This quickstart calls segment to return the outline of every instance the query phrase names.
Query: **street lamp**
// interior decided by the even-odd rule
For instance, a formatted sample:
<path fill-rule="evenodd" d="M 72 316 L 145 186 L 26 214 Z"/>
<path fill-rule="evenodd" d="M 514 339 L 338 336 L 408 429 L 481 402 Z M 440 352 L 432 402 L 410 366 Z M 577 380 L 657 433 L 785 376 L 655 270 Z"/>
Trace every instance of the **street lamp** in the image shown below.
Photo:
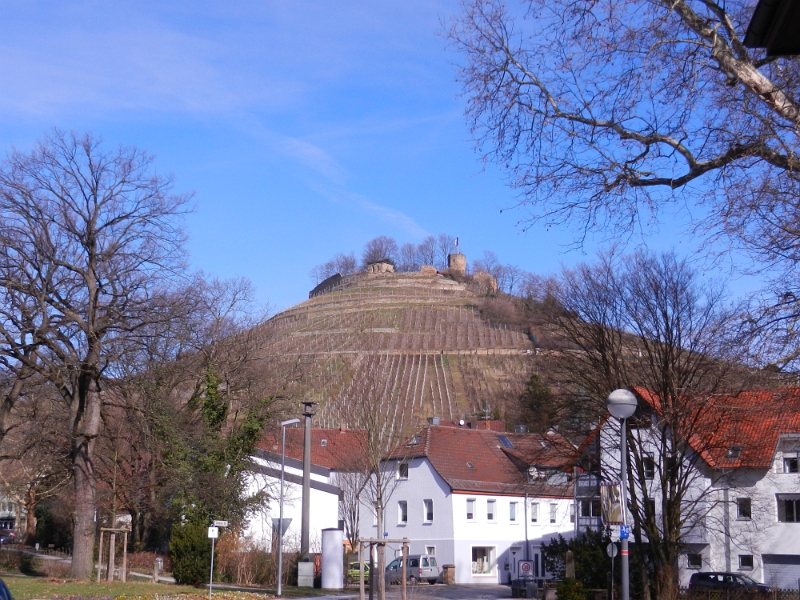
<path fill-rule="evenodd" d="M 280 597 L 282 593 L 282 542 L 284 533 L 283 530 L 284 525 L 283 514 L 284 488 L 285 456 L 285 448 L 286 426 L 301 422 L 299 418 L 293 418 L 281 422 L 282 436 L 281 469 L 280 489 L 279 510 L 279 545 L 278 568 L 278 573 L 277 596 Z"/>
<path fill-rule="evenodd" d="M 637 407 L 637 400 L 635 395 L 627 389 L 616 389 L 608 397 L 606 403 L 609 413 L 620 421 L 621 441 L 620 447 L 621 455 L 620 460 L 621 502 L 622 524 L 620 528 L 621 556 L 621 600 L 630 600 L 629 587 L 629 567 L 628 544 L 629 530 L 627 526 L 627 452 L 626 419 L 634 414 Z"/>

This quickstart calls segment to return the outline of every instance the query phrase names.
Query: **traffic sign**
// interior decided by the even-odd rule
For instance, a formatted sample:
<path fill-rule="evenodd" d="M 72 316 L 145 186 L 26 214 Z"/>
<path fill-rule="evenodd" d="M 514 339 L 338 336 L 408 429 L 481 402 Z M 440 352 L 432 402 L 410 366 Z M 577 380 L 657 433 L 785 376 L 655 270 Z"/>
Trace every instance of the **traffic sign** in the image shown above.
<path fill-rule="evenodd" d="M 210 526 L 209 528 L 208 526 L 208 538 L 213 539 L 217 539 L 219 536 L 219 528 L 214 526 Z"/>
<path fill-rule="evenodd" d="M 525 560 L 519 560 L 519 571 L 520 575 L 525 576 L 533 574 L 533 561 Z"/>
<path fill-rule="evenodd" d="M 606 550 L 609 557 L 614 558 L 618 553 L 618 549 L 617 545 L 613 542 L 612 542 L 607 545 L 607 546 Z"/>
<path fill-rule="evenodd" d="M 227 527 L 228 525 L 228 521 L 224 520 L 217 520 L 213 521 L 213 526 L 216 527 Z"/>
<path fill-rule="evenodd" d="M 620 528 L 620 539 L 628 539 L 630 535 L 630 526 L 626 525 L 621 525 Z"/>

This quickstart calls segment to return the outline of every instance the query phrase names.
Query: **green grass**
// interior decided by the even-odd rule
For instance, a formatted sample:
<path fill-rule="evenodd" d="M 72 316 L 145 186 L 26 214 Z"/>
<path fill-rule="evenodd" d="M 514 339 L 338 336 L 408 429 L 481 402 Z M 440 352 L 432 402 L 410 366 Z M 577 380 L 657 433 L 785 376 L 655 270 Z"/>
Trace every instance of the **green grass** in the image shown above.
<path fill-rule="evenodd" d="M 32 577 L 3 573 L 1 577 L 5 581 L 15 600 L 26 600 L 59 598 L 63 599 L 92 598 L 125 598 L 125 600 L 168 600 L 173 597 L 179 600 L 202 600 L 207 598 L 207 590 L 192 587 L 169 584 L 156 584 L 144 582 L 110 583 L 81 582 L 42 577 Z M 265 596 L 263 591 L 251 593 L 237 592 L 215 588 L 213 594 L 214 600 L 261 600 L 274 594 L 274 589 Z M 282 595 L 288 598 L 298 598 L 323 595 L 329 593 L 324 590 L 283 586 Z"/>

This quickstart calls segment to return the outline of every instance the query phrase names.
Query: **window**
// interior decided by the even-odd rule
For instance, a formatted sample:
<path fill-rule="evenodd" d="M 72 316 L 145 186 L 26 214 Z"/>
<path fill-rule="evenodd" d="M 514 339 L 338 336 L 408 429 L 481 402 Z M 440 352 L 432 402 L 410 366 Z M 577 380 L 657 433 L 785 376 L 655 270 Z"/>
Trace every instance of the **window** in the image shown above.
<path fill-rule="evenodd" d="M 474 464 L 468 461 L 466 464 L 469 469 L 473 470 L 475 469 Z"/>
<path fill-rule="evenodd" d="M 739 569 L 753 569 L 754 565 L 754 560 L 753 555 L 739 555 Z"/>
<path fill-rule="evenodd" d="M 698 553 L 688 553 L 687 556 L 687 567 L 690 569 L 702 569 L 702 555 Z"/>
<path fill-rule="evenodd" d="M 490 575 L 493 573 L 495 548 L 493 547 L 472 547 L 472 573 L 476 575 Z"/>
<path fill-rule="evenodd" d="M 398 501 L 398 525 L 404 525 L 407 523 L 408 519 L 407 501 Z"/>
<path fill-rule="evenodd" d="M 512 524 L 517 522 L 517 507 L 518 503 L 516 502 L 510 502 L 509 507 L 509 520 Z"/>
<path fill-rule="evenodd" d="M 420 443 L 421 439 L 421 435 L 414 435 L 409 441 L 407 445 L 408 446 L 416 446 Z"/>
<path fill-rule="evenodd" d="M 495 517 L 496 501 L 492 499 L 487 501 L 487 521 L 494 521 Z"/>
<path fill-rule="evenodd" d="M 581 500 L 581 510 L 580 517 L 602 517 L 601 508 L 601 503 L 599 499 L 594 499 L 588 500 Z"/>
<path fill-rule="evenodd" d="M 783 462 L 783 473 L 800 473 L 800 465 L 798 457 L 784 457 Z"/>
<path fill-rule="evenodd" d="M 497 435 L 497 438 L 503 447 L 507 448 L 511 448 L 515 447 L 513 445 L 507 436 L 503 435 Z"/>
<path fill-rule="evenodd" d="M 530 505 L 530 519 L 531 523 L 538 523 L 539 504 L 533 501 Z"/>
<path fill-rule="evenodd" d="M 792 496 L 780 495 L 776 498 L 778 499 L 778 519 L 780 522 L 793 523 L 800 523 L 800 496 L 794 495 Z"/>
<path fill-rule="evenodd" d="M 655 515 L 656 511 L 656 504 L 655 499 L 651 498 L 650 498 L 645 499 L 645 500 L 647 507 L 647 514 L 651 515 Z"/>
<path fill-rule="evenodd" d="M 323 447 L 327 447 L 327 439 L 321 439 L 321 446 Z"/>
<path fill-rule="evenodd" d="M 476 500 L 473 498 L 468 498 L 467 501 L 467 520 L 475 520 L 475 506 Z"/>
<path fill-rule="evenodd" d="M 570 523 L 575 523 L 576 513 L 576 508 L 574 503 L 573 503 L 571 504 L 570 505 Z"/>
<path fill-rule="evenodd" d="M 426 554 L 430 556 L 434 556 L 436 553 L 436 547 L 434 546 L 427 546 L 425 547 L 426 551 Z"/>
<path fill-rule="evenodd" d="M 653 480 L 655 476 L 655 461 L 652 455 L 644 455 L 643 461 L 644 473 L 645 479 L 649 480 Z"/>
<path fill-rule="evenodd" d="M 554 503 L 550 503 L 550 523 L 556 523 L 557 517 L 557 511 L 558 505 Z"/>
<path fill-rule="evenodd" d="M 423 500 L 424 522 L 429 523 L 433 522 L 434 515 L 433 502 L 432 498 Z"/>
<path fill-rule="evenodd" d="M 751 498 L 737 498 L 737 518 L 741 520 L 751 520 Z"/>
<path fill-rule="evenodd" d="M 408 479 L 409 468 L 407 462 L 401 462 L 398 466 L 398 479 Z"/>

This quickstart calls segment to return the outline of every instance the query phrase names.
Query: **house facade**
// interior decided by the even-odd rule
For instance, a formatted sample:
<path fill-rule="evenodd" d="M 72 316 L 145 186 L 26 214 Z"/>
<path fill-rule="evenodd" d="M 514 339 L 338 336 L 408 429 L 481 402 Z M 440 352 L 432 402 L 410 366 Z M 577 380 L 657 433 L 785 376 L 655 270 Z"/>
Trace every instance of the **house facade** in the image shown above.
<path fill-rule="evenodd" d="M 566 469 L 576 449 L 554 431 L 548 436 L 506 433 L 500 425 L 491 430 L 492 422 L 477 422 L 484 429 L 474 429 L 448 423 L 427 426 L 386 459 L 397 477 L 387 495 L 384 511 L 384 532 L 389 539 L 409 538 L 409 553 L 435 555 L 439 565 L 454 564 L 456 584 L 506 583 L 519 576 L 519 560 L 532 560 L 534 577 L 546 578 L 540 548 L 558 533 L 570 538 L 575 530 L 573 490 Z M 361 510 L 361 537 L 380 538 L 374 508 L 365 502 Z M 389 545 L 387 560 L 401 553 L 400 546 Z"/>
<path fill-rule="evenodd" d="M 800 388 L 741 392 L 735 396 L 714 396 L 695 408 L 696 430 L 689 443 L 691 449 L 687 454 L 686 479 L 690 484 L 684 504 L 684 549 L 679 566 L 680 585 L 687 586 L 692 573 L 700 570 L 738 572 L 776 588 L 797 589 L 800 577 L 800 425 Z M 649 391 L 634 388 L 643 416 L 630 432 L 644 452 L 641 475 L 635 482 L 641 498 L 644 489 L 658 519 L 661 512 L 660 473 L 665 464 L 659 453 L 657 430 L 662 427 L 657 400 Z M 606 479 L 614 479 L 619 467 L 619 429 L 615 420 L 608 420 L 603 426 L 601 437 L 602 462 Z"/>
<path fill-rule="evenodd" d="M 340 527 L 340 502 L 342 491 L 337 483 L 337 474 L 346 468 L 354 452 L 358 451 L 361 433 L 344 427 L 337 429 L 312 429 L 310 487 L 309 545 L 312 552 L 320 552 L 322 530 Z M 266 508 L 251 517 L 244 534 L 255 542 L 271 547 L 277 535 L 274 525 L 280 513 L 281 436 L 266 435 L 260 442 L 256 451 L 252 457 L 248 489 L 248 494 L 267 493 L 270 499 Z M 304 430 L 300 427 L 286 428 L 286 443 L 283 506 L 283 518 L 291 520 L 284 533 L 284 548 L 291 551 L 299 549 L 302 513 L 303 442 Z"/>

